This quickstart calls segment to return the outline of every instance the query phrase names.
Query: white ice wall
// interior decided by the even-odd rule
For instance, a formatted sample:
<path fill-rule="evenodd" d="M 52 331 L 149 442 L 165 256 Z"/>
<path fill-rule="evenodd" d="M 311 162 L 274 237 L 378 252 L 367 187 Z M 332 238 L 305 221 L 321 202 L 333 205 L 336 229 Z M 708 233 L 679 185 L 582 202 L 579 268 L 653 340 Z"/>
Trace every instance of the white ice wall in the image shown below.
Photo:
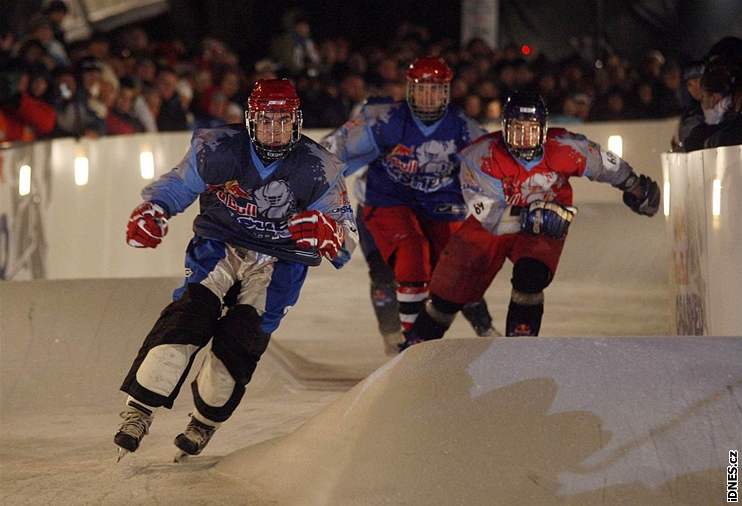
<path fill-rule="evenodd" d="M 742 220 L 742 146 L 731 146 L 688 153 L 669 153 L 662 155 L 665 177 L 670 191 L 666 193 L 667 222 L 672 252 L 671 278 L 675 333 L 679 334 L 700 335 L 742 335 Z"/>
<path fill-rule="evenodd" d="M 154 156 L 156 177 L 171 169 L 183 156 L 188 146 L 190 132 L 107 137 L 91 140 L 58 139 L 17 146 L 0 152 L 0 279 L 182 276 L 182 258 L 185 245 L 191 236 L 191 225 L 197 206 L 172 220 L 167 240 L 155 250 L 136 250 L 125 245 L 124 232 L 129 213 L 140 201 L 139 192 L 147 182 L 141 178 L 139 154 L 150 150 Z M 606 147 L 609 135 L 621 135 L 623 139 L 623 157 L 639 171 L 658 179 L 661 174 L 660 153 L 668 147 L 676 124 L 675 120 L 645 122 L 595 123 L 568 126 L 571 130 L 582 133 Z M 612 188 L 580 179 L 573 179 L 576 205 L 620 202 L 620 195 Z M 75 158 L 83 156 L 88 160 L 89 172 L 87 184 L 79 186 L 75 183 Z M 19 196 L 19 170 L 24 165 L 31 167 L 32 176 L 30 194 Z M 304 133 L 318 140 L 328 130 L 309 130 Z"/>

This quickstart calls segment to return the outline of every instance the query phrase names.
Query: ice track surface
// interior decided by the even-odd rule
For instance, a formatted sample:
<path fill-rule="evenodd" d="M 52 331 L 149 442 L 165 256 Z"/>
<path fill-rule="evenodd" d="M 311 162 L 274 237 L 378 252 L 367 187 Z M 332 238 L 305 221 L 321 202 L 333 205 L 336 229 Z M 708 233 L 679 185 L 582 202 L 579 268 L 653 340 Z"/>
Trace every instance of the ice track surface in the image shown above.
<path fill-rule="evenodd" d="M 174 465 L 172 440 L 186 425 L 192 400 L 186 386 L 172 411 L 160 410 L 140 450 L 116 464 L 113 437 L 124 396 L 117 388 L 134 354 L 179 280 L 149 279 L 10 282 L 0 285 L 0 504 L 445 504 L 721 504 L 727 450 L 741 447 L 740 340 L 697 338 L 614 338 L 601 336 L 659 336 L 667 333 L 667 251 L 662 218 L 642 219 L 617 205 L 584 206 L 573 226 L 556 281 L 548 290 L 542 339 L 478 339 L 459 317 L 448 339 L 415 347 L 390 362 L 383 354 L 368 300 L 365 265 L 359 256 L 342 272 L 325 266 L 312 270 L 297 307 L 292 309 L 259 366 L 241 406 L 230 421 L 220 428 L 202 456 Z M 509 292 L 509 266 L 486 294 L 498 327 L 502 329 Z"/>

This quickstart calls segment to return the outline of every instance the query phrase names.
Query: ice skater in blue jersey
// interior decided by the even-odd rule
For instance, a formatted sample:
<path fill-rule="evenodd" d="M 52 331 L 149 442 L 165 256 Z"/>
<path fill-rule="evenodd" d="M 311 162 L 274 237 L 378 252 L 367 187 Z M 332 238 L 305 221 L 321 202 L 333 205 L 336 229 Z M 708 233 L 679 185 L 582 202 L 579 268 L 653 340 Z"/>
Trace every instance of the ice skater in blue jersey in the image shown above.
<path fill-rule="evenodd" d="M 396 353 L 403 340 L 401 333 L 392 331 L 400 325 L 404 331 L 410 330 L 428 295 L 428 283 L 440 253 L 450 237 L 466 218 L 467 208 L 462 197 L 455 153 L 487 132 L 449 103 L 452 71 L 441 58 L 423 57 L 412 63 L 407 72 L 407 100 L 400 102 L 385 101 L 366 104 L 359 115 L 325 138 L 322 143 L 347 163 L 344 173 L 349 175 L 367 165 L 363 210 L 358 217 L 362 248 L 370 268 L 372 300 L 388 353 Z M 464 312 L 479 336 L 493 333 L 492 320 L 483 301 L 467 306 Z M 398 302 L 398 317 L 389 311 Z M 393 281 L 387 272 L 393 270 Z"/>
<path fill-rule="evenodd" d="M 195 131 L 189 151 L 176 168 L 142 190 L 144 201 L 131 215 L 126 234 L 129 246 L 155 248 L 166 234 L 168 220 L 199 198 L 200 211 L 194 222 L 194 236 L 186 250 L 186 279 L 148 334 L 120 389 L 128 394 L 120 428 L 114 438 L 120 456 L 136 450 L 149 429 L 157 408 L 171 408 L 187 375 L 195 354 L 211 340 L 211 347 L 191 388 L 196 406 L 185 430 L 174 439 L 181 455 L 199 455 L 221 423 L 229 418 L 239 403 L 270 338 L 289 308 L 296 303 L 309 266 L 318 265 L 324 256 L 338 268 L 347 262 L 357 241 L 357 233 L 342 173 L 342 161 L 319 145 L 301 134 L 302 117 L 295 88 L 286 80 L 259 80 L 247 101 L 246 125 L 233 125 Z M 224 305 L 228 291 L 235 303 Z"/>

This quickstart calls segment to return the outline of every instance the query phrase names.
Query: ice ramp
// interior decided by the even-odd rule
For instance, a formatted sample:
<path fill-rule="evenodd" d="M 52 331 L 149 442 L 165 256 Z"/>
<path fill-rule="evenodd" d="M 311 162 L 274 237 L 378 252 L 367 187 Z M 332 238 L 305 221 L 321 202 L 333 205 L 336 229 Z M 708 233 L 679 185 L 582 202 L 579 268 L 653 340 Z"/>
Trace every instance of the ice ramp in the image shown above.
<path fill-rule="evenodd" d="M 445 340 L 415 346 L 382 367 L 292 434 L 235 452 L 218 463 L 216 469 L 236 478 L 259 497 L 284 505 L 359 505 L 396 504 L 419 505 L 695 505 L 724 503 L 728 450 L 742 448 L 742 338 L 657 337 L 653 338 L 538 338 Z"/>
<path fill-rule="evenodd" d="M 170 302 L 172 290 L 179 285 L 180 280 L 171 278 L 35 281 L 0 283 L 0 420 L 24 412 L 37 412 L 74 406 L 101 406 L 113 401 L 119 407 L 124 395 L 117 395 L 119 385 L 141 344 L 162 310 Z M 276 340 L 264 356 L 249 389 L 252 395 L 279 390 L 286 384 L 293 387 L 319 389 L 347 389 L 363 379 L 384 361 L 380 348 L 377 354 L 354 360 L 321 362 L 303 358 Z M 321 327 L 305 321 L 305 328 L 310 332 L 321 332 Z M 186 392 L 182 396 L 190 401 L 190 394 Z"/>

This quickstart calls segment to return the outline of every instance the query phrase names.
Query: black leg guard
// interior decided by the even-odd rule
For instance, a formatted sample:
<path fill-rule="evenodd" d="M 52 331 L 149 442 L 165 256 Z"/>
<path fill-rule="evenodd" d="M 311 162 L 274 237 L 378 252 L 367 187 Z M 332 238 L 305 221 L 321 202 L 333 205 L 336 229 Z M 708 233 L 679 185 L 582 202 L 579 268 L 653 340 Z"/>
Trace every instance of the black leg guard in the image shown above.
<path fill-rule="evenodd" d="M 218 297 L 207 288 L 198 284 L 189 284 L 182 297 L 168 305 L 162 312 L 159 318 L 146 338 L 122 384 L 120 389 L 141 402 L 154 407 L 163 406 L 171 408 L 189 371 L 196 353 L 192 354 L 188 363 L 176 386 L 168 397 L 151 391 L 138 383 L 136 379 L 136 373 L 150 350 L 157 346 L 166 344 L 183 345 L 192 345 L 201 348 L 206 345 L 214 333 L 221 309 L 221 303 Z"/>
<path fill-rule="evenodd" d="M 226 315 L 219 320 L 212 345 L 212 352 L 224 365 L 235 382 L 233 392 L 225 404 L 221 406 L 210 406 L 204 401 L 199 392 L 198 385 L 198 379 L 191 384 L 196 409 L 205 417 L 215 422 L 222 422 L 229 418 L 240 402 L 245 392 L 245 387 L 251 379 L 260 358 L 267 348 L 271 336 L 260 329 L 261 317 L 251 305 L 237 305 L 229 309 Z"/>
<path fill-rule="evenodd" d="M 449 328 L 453 321 L 457 312 L 462 309 L 462 305 L 451 302 L 434 295 L 425 304 L 424 310 L 420 311 L 419 315 L 412 328 L 405 336 L 405 341 L 400 347 L 400 352 L 410 346 L 419 342 L 437 339 L 441 339 Z"/>
<path fill-rule="evenodd" d="M 375 251 L 366 258 L 369 268 L 369 274 L 371 281 L 370 293 L 373 308 L 378 324 L 379 331 L 382 335 L 400 332 L 401 328 L 401 323 L 399 317 L 399 307 L 396 296 L 396 286 L 392 269 L 384 262 L 379 252 Z"/>
<path fill-rule="evenodd" d="M 539 334 L 544 308 L 543 290 L 548 286 L 552 278 L 552 274 L 546 265 L 539 261 L 531 258 L 522 258 L 515 263 L 511 281 L 513 288 L 507 316 L 506 329 L 506 336 L 535 336 Z"/>
<path fill-rule="evenodd" d="M 487 337 L 492 335 L 494 331 L 492 324 L 493 320 L 490 314 L 486 303 L 484 299 L 481 299 L 480 301 L 464 305 L 462 309 L 462 313 L 479 337 Z"/>
<path fill-rule="evenodd" d="M 506 334 L 508 336 L 538 336 L 542 319 L 544 306 L 543 303 L 535 305 L 518 304 L 511 301 L 508 308 Z"/>

